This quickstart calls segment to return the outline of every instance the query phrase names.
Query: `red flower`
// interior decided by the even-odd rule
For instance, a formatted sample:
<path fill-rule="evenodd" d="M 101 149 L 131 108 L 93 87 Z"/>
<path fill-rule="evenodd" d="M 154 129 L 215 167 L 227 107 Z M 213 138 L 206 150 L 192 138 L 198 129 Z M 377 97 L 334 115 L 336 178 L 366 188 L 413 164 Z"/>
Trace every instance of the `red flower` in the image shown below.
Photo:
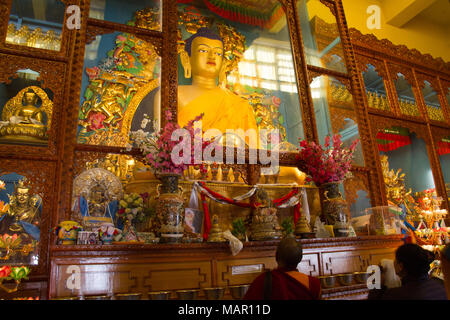
<path fill-rule="evenodd" d="M 0 278 L 8 277 L 10 274 L 12 270 L 13 269 L 9 266 L 2 266 L 4 267 L 0 267 Z"/>
<path fill-rule="evenodd" d="M 89 115 L 88 120 L 89 126 L 89 130 L 96 130 L 104 128 L 104 126 L 103 122 L 106 118 L 106 116 L 104 114 L 100 113 L 92 113 L 92 111 Z"/>

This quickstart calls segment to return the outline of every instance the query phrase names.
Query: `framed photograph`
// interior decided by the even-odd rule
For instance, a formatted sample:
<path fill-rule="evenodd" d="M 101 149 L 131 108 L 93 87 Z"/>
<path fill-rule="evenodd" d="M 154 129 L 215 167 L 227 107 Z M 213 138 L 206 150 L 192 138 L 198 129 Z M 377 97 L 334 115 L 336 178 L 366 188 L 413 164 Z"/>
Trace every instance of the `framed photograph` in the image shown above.
<path fill-rule="evenodd" d="M 77 240 L 77 244 L 80 245 L 84 245 L 88 244 L 88 236 L 90 232 L 88 231 L 79 231 L 78 233 Z"/>
<path fill-rule="evenodd" d="M 189 208 L 185 208 L 185 225 L 189 228 L 191 232 L 196 233 L 201 233 L 202 231 L 203 216 L 203 212 L 200 210 Z"/>
<path fill-rule="evenodd" d="M 93 245 L 98 244 L 99 244 L 98 232 L 89 232 L 87 240 L 87 244 Z"/>

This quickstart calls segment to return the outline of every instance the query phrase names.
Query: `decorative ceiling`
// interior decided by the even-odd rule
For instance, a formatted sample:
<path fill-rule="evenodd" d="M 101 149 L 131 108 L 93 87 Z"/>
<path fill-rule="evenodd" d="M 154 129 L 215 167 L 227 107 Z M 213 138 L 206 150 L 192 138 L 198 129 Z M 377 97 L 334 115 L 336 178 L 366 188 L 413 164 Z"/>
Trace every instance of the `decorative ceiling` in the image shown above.
<path fill-rule="evenodd" d="M 205 6 L 211 11 L 224 18 L 232 21 L 268 29 L 272 28 L 284 15 L 284 11 L 280 2 L 276 0 L 178 0 L 178 3 L 197 5 L 201 4 Z"/>

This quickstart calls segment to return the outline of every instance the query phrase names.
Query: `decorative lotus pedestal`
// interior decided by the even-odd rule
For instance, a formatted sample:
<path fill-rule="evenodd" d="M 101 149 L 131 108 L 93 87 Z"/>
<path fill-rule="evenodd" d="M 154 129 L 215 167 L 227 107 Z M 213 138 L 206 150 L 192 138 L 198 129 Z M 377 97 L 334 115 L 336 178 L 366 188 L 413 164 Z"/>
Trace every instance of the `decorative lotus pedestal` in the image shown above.
<path fill-rule="evenodd" d="M 324 199 L 322 205 L 322 212 L 325 218 L 327 224 L 333 226 L 335 237 L 344 237 L 348 236 L 349 232 L 348 216 L 347 213 L 348 207 L 347 203 L 343 197 L 339 190 L 339 182 L 333 182 L 329 183 L 326 183 L 320 186 L 323 192 Z"/>
<path fill-rule="evenodd" d="M 157 187 L 157 198 L 156 212 L 160 225 L 159 230 L 161 243 L 178 243 L 182 242 L 184 230 L 184 200 L 182 195 L 183 189 L 177 184 L 181 175 L 175 174 L 158 174 L 158 179 L 162 182 Z"/>
<path fill-rule="evenodd" d="M 19 266 L 15 267 L 7 266 L 2 266 L 0 269 L 0 289 L 1 289 L 8 293 L 16 292 L 20 284 L 23 279 L 28 279 L 28 276 L 31 270 L 26 266 Z M 14 280 L 14 283 L 12 287 L 4 284 L 4 280 Z"/>

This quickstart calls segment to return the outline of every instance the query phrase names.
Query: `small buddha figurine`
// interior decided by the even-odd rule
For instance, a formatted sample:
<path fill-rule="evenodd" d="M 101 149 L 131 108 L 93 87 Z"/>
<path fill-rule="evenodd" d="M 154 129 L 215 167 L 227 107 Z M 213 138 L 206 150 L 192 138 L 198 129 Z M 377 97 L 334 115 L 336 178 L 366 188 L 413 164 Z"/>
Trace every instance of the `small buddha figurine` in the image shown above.
<path fill-rule="evenodd" d="M 47 125 L 44 124 L 45 118 L 49 119 L 50 115 L 45 111 L 47 110 L 51 112 L 52 103 L 50 100 L 46 100 L 41 107 L 38 107 L 38 99 L 41 97 L 31 88 L 24 92 L 22 98 L 17 102 L 20 96 L 17 96 L 8 102 L 3 109 L 0 125 L 0 136 L 16 139 L 32 140 L 44 140 L 48 139 L 47 134 Z M 37 91 L 40 88 L 34 87 Z"/>
<path fill-rule="evenodd" d="M 270 200 L 266 191 L 259 189 L 256 194 L 256 202 L 259 204 L 255 211 L 254 215 L 253 215 L 250 227 L 250 240 L 275 240 L 281 238 L 282 235 L 281 228 L 278 221 L 277 212 L 276 208 L 271 207 Z"/>
<path fill-rule="evenodd" d="M 22 241 L 23 244 L 31 243 L 33 239 L 39 241 L 40 236 L 39 223 L 39 219 L 40 213 L 39 208 L 42 201 L 40 197 L 36 195 L 30 195 L 29 191 L 30 189 L 24 178 L 18 182 L 12 195 L 9 195 L 9 211 L 0 218 L 0 234 L 16 234 L 21 235 Z"/>
<path fill-rule="evenodd" d="M 214 215 L 212 218 L 212 226 L 210 230 L 210 232 L 208 236 L 207 242 L 226 242 L 226 240 L 223 236 L 223 233 L 221 228 L 220 228 L 217 215 Z"/>

